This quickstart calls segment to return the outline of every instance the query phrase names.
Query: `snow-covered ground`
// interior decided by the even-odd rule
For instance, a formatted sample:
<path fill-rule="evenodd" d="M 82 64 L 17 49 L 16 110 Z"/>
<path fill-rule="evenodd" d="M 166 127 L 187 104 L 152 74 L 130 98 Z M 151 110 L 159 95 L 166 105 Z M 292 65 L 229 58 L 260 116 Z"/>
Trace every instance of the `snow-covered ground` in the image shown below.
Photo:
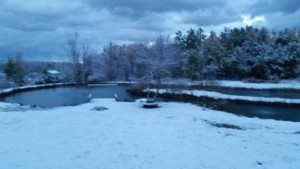
<path fill-rule="evenodd" d="M 67 168 L 72 169 L 127 169 L 131 168 L 136 169 L 203 169 L 207 168 L 211 169 L 258 168 L 283 169 L 281 168 L 299 169 L 300 163 L 300 123 L 269 120 L 241 117 L 219 111 L 215 111 L 184 103 L 160 103 L 160 107 L 156 109 L 143 109 L 140 102 L 116 102 L 111 99 L 98 99 L 86 104 L 72 107 L 64 107 L 41 110 L 20 109 L 13 105 L 5 103 L 0 103 L 0 169 L 12 169 L 16 168 L 25 169 L 63 169 Z M 100 111 L 92 110 L 97 106 L 104 106 L 109 110 Z M 220 127 L 234 125 L 236 129 Z"/>

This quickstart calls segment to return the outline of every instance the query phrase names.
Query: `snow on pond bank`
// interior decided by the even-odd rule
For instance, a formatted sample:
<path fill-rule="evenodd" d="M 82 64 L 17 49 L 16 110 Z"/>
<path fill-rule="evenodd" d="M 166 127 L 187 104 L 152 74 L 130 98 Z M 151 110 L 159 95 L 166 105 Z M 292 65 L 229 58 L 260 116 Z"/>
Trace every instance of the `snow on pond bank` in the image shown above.
<path fill-rule="evenodd" d="M 4 112 L 0 112 L 0 168 L 10 169 L 17 168 L 27 169 L 38 168 L 66 168 L 79 169 L 86 168 L 90 169 L 103 168 L 119 169 L 128 168 L 156 169 L 181 168 L 189 169 L 208 168 L 246 168 L 280 168 L 298 169 L 300 164 L 299 154 L 300 150 L 300 123 L 253 119 L 244 117 L 240 117 L 218 111 L 214 111 L 189 104 L 179 103 L 160 103 L 160 107 L 156 109 L 143 109 L 140 102 L 116 102 L 111 99 L 98 99 L 86 104 L 72 107 L 66 107 L 44 110 L 35 110 Z M 95 109 L 96 106 L 109 109 Z M 0 104 L 0 106 L 7 106 L 7 104 Z"/>
<path fill-rule="evenodd" d="M 234 88 L 239 88 L 256 89 L 291 89 L 300 90 L 300 81 L 292 80 L 285 80 L 287 81 L 282 81 L 278 83 L 249 83 L 241 81 L 216 81 L 216 85 L 218 86 Z"/>
<path fill-rule="evenodd" d="M 162 81 L 163 84 L 176 85 L 181 85 L 186 86 L 184 85 L 193 86 L 198 86 L 196 85 L 205 86 L 216 86 L 232 88 L 239 88 L 252 89 L 256 89 L 260 90 L 264 89 L 268 90 L 269 89 L 283 89 L 300 90 L 300 81 L 298 80 L 283 80 L 277 83 L 266 82 L 258 83 L 254 83 L 241 81 L 227 80 L 219 80 L 205 81 L 207 80 L 199 81 L 191 81 L 187 79 L 176 79 L 178 80 L 171 79 L 167 79 Z"/>
<path fill-rule="evenodd" d="M 159 92 L 160 94 L 164 94 L 166 93 L 178 95 L 183 94 L 191 95 L 197 97 L 206 97 L 216 99 L 238 100 L 245 101 L 258 102 L 273 103 L 277 103 L 296 104 L 300 104 L 300 99 L 295 99 L 275 98 L 258 97 L 248 96 L 240 96 L 224 94 L 216 92 L 211 91 L 197 90 L 185 90 L 175 91 L 168 89 L 160 89 Z M 152 92 L 156 92 L 156 89 L 151 89 Z M 147 88 L 146 90 L 143 91 L 147 91 Z"/>
<path fill-rule="evenodd" d="M 0 89 L 0 95 L 3 94 L 5 94 L 20 90 L 36 89 L 40 88 L 51 87 L 55 87 L 69 85 L 74 85 L 77 83 L 54 83 L 50 84 L 45 84 L 37 85 L 21 86 L 13 88 Z"/>

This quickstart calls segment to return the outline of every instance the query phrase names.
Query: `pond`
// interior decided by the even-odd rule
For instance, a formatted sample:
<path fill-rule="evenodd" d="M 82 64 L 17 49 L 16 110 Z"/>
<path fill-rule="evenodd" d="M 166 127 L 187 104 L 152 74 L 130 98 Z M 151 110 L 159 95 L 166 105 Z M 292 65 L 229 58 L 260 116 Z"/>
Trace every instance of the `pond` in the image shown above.
<path fill-rule="evenodd" d="M 190 103 L 211 109 L 224 111 L 230 113 L 240 116 L 244 116 L 253 118 L 268 119 L 272 119 L 285 121 L 300 122 L 300 105 L 277 104 L 245 102 L 242 101 L 242 102 L 230 100 L 219 100 L 208 98 L 193 98 L 185 99 L 178 97 L 177 99 L 173 97 L 174 98 L 170 98 L 166 97 L 161 100 L 168 102 L 169 101 L 177 101 L 186 103 Z"/>
<path fill-rule="evenodd" d="M 270 105 L 265 104 L 247 103 L 231 103 L 227 111 L 231 112 L 235 114 L 250 117 L 256 117 L 264 119 L 271 119 L 289 121 L 300 122 L 300 104 L 299 106 L 291 105 L 278 105 L 274 104 Z"/>
<path fill-rule="evenodd" d="M 132 95 L 127 92 L 127 89 L 131 87 L 127 85 L 101 85 L 99 86 L 72 86 L 58 87 L 37 89 L 15 93 L 16 94 L 9 95 L 3 98 L 0 98 L 0 102 L 1 101 L 12 103 L 19 103 L 25 105 L 38 106 L 47 108 L 63 106 L 74 106 L 80 104 L 85 103 L 89 101 L 88 96 L 91 92 L 93 98 L 113 98 L 116 92 L 120 101 L 133 101 L 141 97 L 145 97 L 145 95 Z M 192 98 L 176 97 L 171 98 L 162 96 L 162 101 L 171 101 L 188 102 L 192 103 L 209 108 L 223 110 L 227 112 L 239 115 L 250 117 L 256 117 L 264 119 L 271 119 L 300 122 L 300 105 L 293 105 L 284 104 L 280 105 L 276 104 L 270 104 L 258 103 L 244 102 L 217 100 L 207 98 L 203 99 L 199 98 Z"/>
<path fill-rule="evenodd" d="M 114 85 L 102 85 L 98 86 L 71 86 L 61 87 L 47 88 L 37 89 L 25 91 L 10 95 L 1 99 L 1 101 L 11 103 L 19 103 L 25 105 L 38 106 L 47 108 L 63 106 L 73 106 L 88 102 L 89 100 L 88 96 L 91 94 L 93 98 L 114 98 L 114 94 L 116 93 L 119 99 L 127 101 L 133 101 L 135 98 L 126 92 L 127 88 L 126 86 Z"/>

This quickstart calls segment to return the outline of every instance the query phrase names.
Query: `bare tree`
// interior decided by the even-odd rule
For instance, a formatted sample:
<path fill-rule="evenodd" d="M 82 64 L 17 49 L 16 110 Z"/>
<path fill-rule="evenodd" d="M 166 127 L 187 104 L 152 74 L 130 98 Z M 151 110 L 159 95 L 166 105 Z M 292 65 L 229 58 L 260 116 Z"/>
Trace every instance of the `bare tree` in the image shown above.
<path fill-rule="evenodd" d="M 109 43 L 108 45 L 103 48 L 103 53 L 102 51 L 101 58 L 105 63 L 105 68 L 108 80 L 115 80 L 117 78 L 118 74 L 118 50 L 119 46 L 112 43 Z"/>
<path fill-rule="evenodd" d="M 81 83 L 82 81 L 82 66 L 80 62 L 80 57 L 81 57 L 78 39 L 79 39 L 79 35 L 76 33 L 75 32 L 72 36 L 68 37 L 65 46 L 65 50 L 68 55 L 69 55 L 72 65 L 72 72 L 73 78 L 76 83 Z"/>
<path fill-rule="evenodd" d="M 92 66 L 92 58 L 90 52 L 90 47 L 88 42 L 87 41 L 81 42 L 79 40 L 79 35 L 75 32 L 72 36 L 68 37 L 65 46 L 65 50 L 66 52 L 69 56 L 72 66 L 72 72 L 73 80 L 77 83 L 79 83 L 86 82 L 88 78 L 91 74 Z"/>
<path fill-rule="evenodd" d="M 84 79 L 83 79 L 86 84 L 89 80 L 89 78 L 93 73 L 93 59 L 91 55 L 87 55 L 89 56 L 83 57 L 83 73 Z"/>
<path fill-rule="evenodd" d="M 85 41 L 82 43 L 81 50 L 82 50 L 81 53 L 82 53 L 83 65 L 82 64 L 83 68 L 83 79 L 84 83 L 87 83 L 90 76 L 92 75 L 93 71 L 93 54 L 92 56 L 90 46 L 88 42 L 89 41 Z"/>
<path fill-rule="evenodd" d="M 155 99 L 161 86 L 161 79 L 170 75 L 172 66 L 176 65 L 176 63 L 172 57 L 172 46 L 170 42 L 169 43 L 169 39 L 162 36 L 158 36 L 155 40 L 154 42 L 149 43 L 145 45 L 144 50 L 144 55 L 140 58 L 139 62 L 143 64 L 144 66 L 144 75 L 141 80 L 145 81 L 148 85 L 148 89 L 149 88 L 151 83 L 155 84 L 156 88 L 156 91 L 154 97 L 153 95 L 153 99 Z M 148 91 L 147 97 L 149 100 L 150 96 L 150 91 Z"/>
<path fill-rule="evenodd" d="M 118 56 L 119 61 L 119 65 L 120 73 L 124 78 L 125 81 L 129 81 L 132 76 L 133 76 L 136 65 L 135 61 L 137 54 L 137 49 L 135 44 L 130 44 L 128 45 L 123 45 L 118 49 L 121 50 L 117 53 L 119 53 L 119 58 Z"/>

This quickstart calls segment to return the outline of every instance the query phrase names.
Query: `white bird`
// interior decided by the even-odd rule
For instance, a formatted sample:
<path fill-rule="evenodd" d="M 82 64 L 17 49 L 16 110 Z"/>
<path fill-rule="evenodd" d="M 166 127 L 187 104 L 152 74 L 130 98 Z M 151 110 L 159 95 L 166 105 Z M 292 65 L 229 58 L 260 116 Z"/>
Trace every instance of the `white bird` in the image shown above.
<path fill-rule="evenodd" d="M 89 101 L 90 103 L 92 96 L 92 94 L 90 92 L 88 96 Z"/>

